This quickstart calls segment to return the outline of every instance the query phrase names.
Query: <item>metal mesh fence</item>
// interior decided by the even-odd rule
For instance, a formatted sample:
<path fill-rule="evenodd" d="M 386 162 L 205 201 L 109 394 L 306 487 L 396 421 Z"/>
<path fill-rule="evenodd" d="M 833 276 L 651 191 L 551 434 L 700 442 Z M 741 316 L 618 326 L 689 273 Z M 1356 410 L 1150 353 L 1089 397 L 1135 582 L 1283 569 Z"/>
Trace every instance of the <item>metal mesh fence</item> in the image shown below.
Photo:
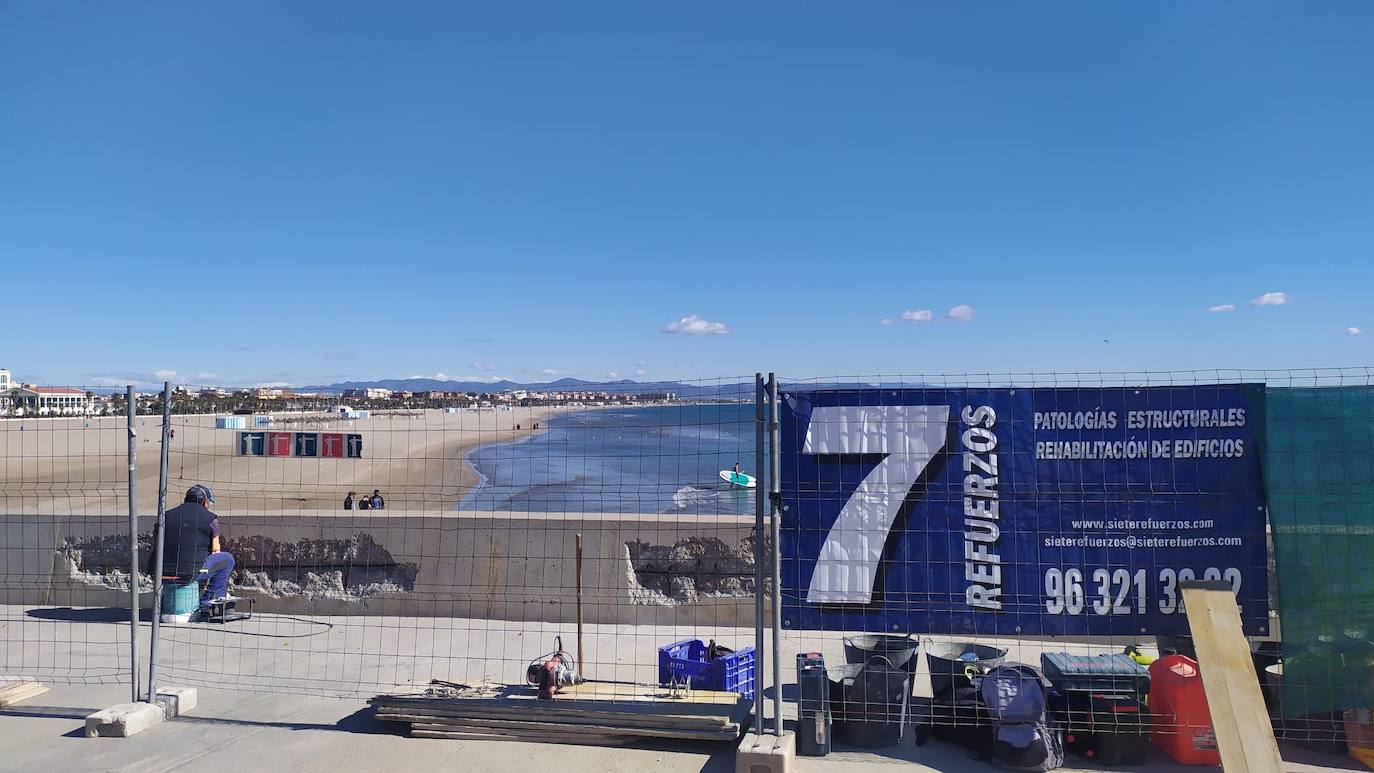
<path fill-rule="evenodd" d="M 751 377 L 689 382 L 665 391 L 307 396 L 180 387 L 167 426 L 167 508 L 195 484 L 212 488 L 222 550 L 234 558 L 229 590 L 253 616 L 225 623 L 168 623 L 158 632 L 157 675 L 167 684 L 360 697 L 457 685 L 518 684 L 559 650 L 585 678 L 636 695 L 690 675 L 696 688 L 758 692 L 779 666 L 789 719 L 823 693 L 840 743 L 884 743 L 892 733 L 986 745 L 987 709 L 976 689 L 997 664 L 1024 663 L 1045 675 L 1046 655 L 1129 655 L 1131 662 L 1193 654 L 1180 590 L 1188 580 L 1219 579 L 1234 588 L 1279 738 L 1332 748 L 1369 723 L 1360 709 L 1374 704 L 1368 536 L 1374 533 L 1374 389 L 1368 368 L 1067 374 L 853 375 L 782 381 L 776 445 L 759 445 L 761 406 Z M 0 673 L 63 682 L 128 681 L 128 429 L 122 395 L 90 391 L 75 414 L 0 417 L 5 662 Z M 1183 733 L 1130 675 L 1130 685 L 1097 702 L 1045 678 L 1051 712 L 1073 737 Z M 140 566 L 147 566 L 157 507 L 162 400 L 144 393 L 134 427 Z M 773 619 L 771 565 L 755 563 L 758 507 L 777 512 L 782 530 L 761 547 L 780 556 L 779 661 L 750 650 Z M 797 657 L 821 655 L 827 679 L 800 678 Z M 146 655 L 150 628 L 147 610 L 139 629 Z"/>
<path fill-rule="evenodd" d="M 253 616 L 226 624 L 163 624 L 158 635 L 158 678 L 165 684 L 362 697 L 442 682 L 524 684 L 527 667 L 560 648 L 583 675 L 632 688 L 659 683 L 661 648 L 696 639 L 723 653 L 753 646 L 753 495 L 721 474 L 754 465 L 753 382 L 730 378 L 684 384 L 679 393 L 649 388 L 472 394 L 305 396 L 181 387 L 174 391 L 168 428 L 167 509 L 176 508 L 195 484 L 212 489 L 221 550 L 234 558 L 229 590 Z M 128 680 L 127 582 L 128 562 L 125 418 L 92 418 L 85 446 L 72 443 L 86 419 L 33 418 L 12 429 L 8 449 L 5 586 L 9 615 L 6 672 L 82 682 L 95 672 L 83 662 L 110 662 L 112 679 Z M 139 543 L 145 606 L 153 594 L 149 564 L 155 518 L 162 400 L 155 392 L 138 398 Z M 731 688 L 754 687 L 748 669 L 729 676 Z M 146 657 L 150 611 L 144 610 L 142 628 Z M 76 636 L 72 651 L 52 646 Z"/>
<path fill-rule="evenodd" d="M 1216 755 L 1206 718 L 1185 717 L 1169 709 L 1175 690 L 1204 703 L 1181 588 L 1191 580 L 1220 580 L 1236 593 L 1255 668 L 1278 739 L 1343 753 L 1348 733 L 1364 739 L 1373 695 L 1368 536 L 1374 517 L 1368 482 L 1374 479 L 1374 393 L 1368 368 L 1314 370 L 1064 374 L 860 375 L 784 381 L 782 436 L 782 579 L 784 646 L 822 654 L 830 667 L 829 697 L 840 741 L 884 743 L 905 729 L 991 753 L 991 697 L 983 687 L 1008 678 L 997 666 L 1022 663 L 1034 669 L 1069 751 L 1120 754 L 1124 738 L 1153 736 L 1189 755 Z"/>
<path fill-rule="evenodd" d="M 99 387 L 9 388 L 0 392 L 0 560 L 0 600 L 5 604 L 2 623 L 5 659 L 0 662 L 0 674 L 8 678 L 34 677 L 64 683 L 130 683 L 129 544 L 128 540 L 129 432 L 123 396 Z M 135 448 L 152 459 L 151 476 L 140 482 L 156 484 L 156 432 L 135 435 Z"/>

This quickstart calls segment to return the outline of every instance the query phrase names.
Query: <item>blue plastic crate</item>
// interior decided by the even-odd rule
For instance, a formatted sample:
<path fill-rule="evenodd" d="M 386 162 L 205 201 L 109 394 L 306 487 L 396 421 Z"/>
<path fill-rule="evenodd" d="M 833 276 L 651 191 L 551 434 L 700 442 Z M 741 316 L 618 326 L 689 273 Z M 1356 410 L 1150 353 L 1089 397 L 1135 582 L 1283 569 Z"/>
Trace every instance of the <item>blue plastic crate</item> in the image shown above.
<path fill-rule="evenodd" d="M 750 698 L 754 696 L 756 681 L 756 659 L 753 647 L 747 647 L 711 661 L 706 661 L 707 645 L 697 638 L 676 642 L 659 648 L 659 683 L 664 685 L 689 679 L 693 689 L 736 692 Z"/>

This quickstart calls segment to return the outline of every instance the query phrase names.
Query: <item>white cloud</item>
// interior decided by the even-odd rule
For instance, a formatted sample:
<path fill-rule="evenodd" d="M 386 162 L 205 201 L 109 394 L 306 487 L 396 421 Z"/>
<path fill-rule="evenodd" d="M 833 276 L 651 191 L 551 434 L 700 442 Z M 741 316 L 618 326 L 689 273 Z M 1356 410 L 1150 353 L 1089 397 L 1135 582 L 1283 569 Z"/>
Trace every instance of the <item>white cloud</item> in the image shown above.
<path fill-rule="evenodd" d="M 1346 328 L 1347 335 L 1354 336 L 1360 335 L 1363 332 L 1360 328 L 1352 326 Z"/>
<path fill-rule="evenodd" d="M 550 376 L 558 375 L 561 372 L 556 369 L 550 368 L 545 368 L 540 371 L 541 375 Z"/>
<path fill-rule="evenodd" d="M 497 367 L 480 361 L 473 361 L 470 366 L 472 370 L 481 371 L 495 371 Z"/>
<path fill-rule="evenodd" d="M 889 326 L 897 324 L 898 320 L 888 317 L 890 318 L 884 318 L 880 320 L 880 324 Z"/>
<path fill-rule="evenodd" d="M 644 376 L 648 374 L 647 370 L 643 368 L 638 368 L 635 372 L 635 376 Z"/>
<path fill-rule="evenodd" d="M 446 374 L 442 372 L 436 372 L 435 377 L 434 375 L 435 380 L 444 381 L 448 381 L 452 379 Z"/>
<path fill-rule="evenodd" d="M 412 374 L 407 377 L 409 379 L 421 379 L 425 377 L 421 374 Z"/>
<path fill-rule="evenodd" d="M 642 360 L 635 362 L 635 376 L 644 376 L 648 374 L 647 365 L 647 361 Z"/>
<path fill-rule="evenodd" d="M 176 372 L 172 370 L 162 369 L 154 372 L 154 376 L 161 379 L 171 379 L 176 377 Z"/>
<path fill-rule="evenodd" d="M 1213 313 L 1218 313 L 1231 312 L 1235 310 L 1235 304 L 1221 304 L 1208 307 L 1207 311 Z"/>
<path fill-rule="evenodd" d="M 966 304 L 960 304 L 953 307 L 946 313 L 945 318 L 961 322 L 968 322 L 973 318 L 975 311 L 972 307 Z"/>
<path fill-rule="evenodd" d="M 1288 298 L 1285 292 L 1267 292 L 1249 301 L 1250 305 L 1255 306 L 1274 306 L 1286 304 Z"/>
<path fill-rule="evenodd" d="M 915 323 L 932 321 L 933 317 L 933 312 L 928 309 L 920 309 L 918 310 L 907 310 L 902 313 L 900 320 Z M 969 309 L 971 315 L 972 310 Z"/>
<path fill-rule="evenodd" d="M 291 386 L 291 382 L 281 381 L 274 381 L 272 382 L 262 382 L 254 385 L 261 388 L 286 388 Z"/>
<path fill-rule="evenodd" d="M 609 371 L 607 376 L 612 379 L 618 379 L 621 375 L 616 371 Z"/>
<path fill-rule="evenodd" d="M 719 335 L 728 334 L 729 330 L 725 323 L 709 321 L 695 314 L 691 314 L 667 325 L 662 332 L 675 334 L 696 335 Z"/>

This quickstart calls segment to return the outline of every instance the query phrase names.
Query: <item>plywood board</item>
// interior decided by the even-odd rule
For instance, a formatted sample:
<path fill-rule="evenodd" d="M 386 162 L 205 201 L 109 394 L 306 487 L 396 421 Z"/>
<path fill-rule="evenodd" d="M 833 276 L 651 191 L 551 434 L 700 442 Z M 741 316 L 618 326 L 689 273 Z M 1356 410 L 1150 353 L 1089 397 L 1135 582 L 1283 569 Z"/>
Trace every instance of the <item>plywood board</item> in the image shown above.
<path fill-rule="evenodd" d="M 1254 667 L 1249 646 L 1245 638 L 1235 597 L 1229 583 L 1210 581 L 1182 583 L 1182 594 L 1224 771 L 1255 773 L 1281 773 L 1283 766 Z"/>
<path fill-rule="evenodd" d="M 674 697 L 674 693 L 665 687 L 623 683 L 589 682 L 561 689 L 555 696 L 555 701 L 585 701 L 590 700 L 624 702 L 648 702 L 672 705 L 717 705 L 734 706 L 742 700 L 739 693 L 702 690 L 692 690 Z"/>

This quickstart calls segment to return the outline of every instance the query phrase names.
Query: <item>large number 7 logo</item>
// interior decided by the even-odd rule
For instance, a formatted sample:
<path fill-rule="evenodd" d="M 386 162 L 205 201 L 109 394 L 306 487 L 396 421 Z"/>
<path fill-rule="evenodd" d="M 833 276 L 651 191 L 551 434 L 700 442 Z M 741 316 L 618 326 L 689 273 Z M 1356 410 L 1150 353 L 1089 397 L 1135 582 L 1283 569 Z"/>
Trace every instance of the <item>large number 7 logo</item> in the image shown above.
<path fill-rule="evenodd" d="M 819 455 L 886 454 L 882 461 L 868 474 L 845 503 L 820 549 L 807 597 L 809 603 L 870 603 L 884 545 L 897 513 L 924 469 L 945 445 L 950 410 L 948 406 L 897 405 L 816 407 L 812 412 L 802 453 Z"/>

